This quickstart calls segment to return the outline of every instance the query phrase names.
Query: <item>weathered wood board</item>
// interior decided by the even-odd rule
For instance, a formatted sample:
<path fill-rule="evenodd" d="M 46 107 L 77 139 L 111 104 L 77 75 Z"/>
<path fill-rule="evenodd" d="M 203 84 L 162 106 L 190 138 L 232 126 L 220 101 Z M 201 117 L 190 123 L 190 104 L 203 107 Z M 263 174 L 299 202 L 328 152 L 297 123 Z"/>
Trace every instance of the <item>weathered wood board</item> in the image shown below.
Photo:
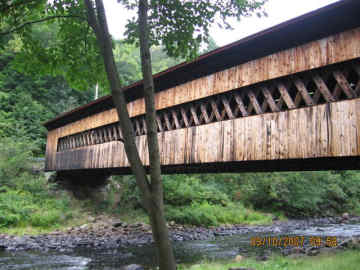
<path fill-rule="evenodd" d="M 159 133 L 160 152 L 162 165 L 186 165 L 207 163 L 222 162 L 268 160 L 301 159 L 324 157 L 337 157 L 360 156 L 360 99 L 351 100 L 332 103 L 282 112 L 265 114 L 230 120 L 193 127 Z M 55 170 L 67 170 L 104 168 L 129 167 L 122 142 L 110 142 L 56 153 L 56 161 Z M 148 153 L 146 143 L 146 136 L 138 136 L 137 142 L 143 162 L 148 165 Z"/>
<path fill-rule="evenodd" d="M 360 57 L 360 28 L 357 28 L 270 55 L 197 79 L 163 91 L 156 94 L 156 108 L 161 109 L 196 100 L 209 96 L 276 78 L 303 71 L 321 67 Z M 46 170 L 56 170 L 58 162 L 56 156 L 65 154 L 56 154 L 58 138 L 117 122 L 118 118 L 115 110 L 111 109 L 79 120 L 48 132 L 48 138 L 46 152 Z M 258 139 L 262 142 L 261 147 L 265 149 L 268 156 L 289 154 L 294 155 L 301 151 L 308 152 L 308 150 L 300 149 L 287 149 L 280 139 L 293 143 L 298 142 L 293 138 L 297 138 L 297 133 L 304 131 L 288 130 L 289 126 L 278 126 L 275 119 L 267 119 L 268 114 L 251 123 L 234 121 L 234 125 L 246 125 L 246 134 L 250 133 L 249 129 L 257 129 L 260 122 L 266 122 L 267 132 L 273 130 L 286 130 L 292 134 L 284 137 L 284 132 L 281 132 L 270 139 L 258 134 L 254 134 L 258 137 L 247 137 L 246 147 L 259 148 Z M 202 152 L 194 138 L 187 138 L 193 142 L 191 146 L 184 145 L 184 156 L 196 162 L 209 158 L 216 158 L 212 155 L 208 156 Z M 145 110 L 144 99 L 138 99 L 128 104 L 129 113 L 131 117 L 143 114 Z M 240 152 L 239 154 L 244 160 L 262 157 L 264 151 L 254 151 L 250 152 Z M 209 138 L 200 126 L 191 129 L 193 133 L 198 134 L 196 140 L 203 137 Z M 224 148 L 239 143 L 234 140 L 229 139 L 224 135 L 227 139 Z M 340 148 L 345 152 L 354 146 L 333 146 L 333 147 L 337 152 Z M 215 153 L 227 153 L 225 159 L 231 159 L 233 154 L 228 153 L 224 150 L 216 150 Z M 347 130 L 352 128 L 342 123 L 335 123 Z M 315 146 L 322 145 L 324 153 L 327 148 L 323 145 L 322 138 Z M 323 123 L 317 123 L 311 129 L 322 127 Z M 229 131 L 234 137 L 238 130 Z M 302 118 L 303 125 L 311 125 Z M 97 155 L 99 150 L 92 150 L 93 155 Z M 175 162 L 180 162 L 180 157 L 174 157 Z M 169 156 L 164 162 L 172 160 Z M 224 125 L 224 121 L 215 125 Z M 274 139 L 280 142 L 274 145 Z M 145 147 L 146 143 L 142 141 L 142 147 Z M 160 135 L 168 140 L 165 134 Z M 168 149 L 164 145 L 164 152 Z M 190 136 L 186 132 L 184 136 Z M 245 136 L 243 133 L 238 136 Z M 227 132 L 231 127 L 227 127 Z M 309 146 L 310 150 L 314 148 Z M 279 117 L 283 117 L 280 113 Z"/>

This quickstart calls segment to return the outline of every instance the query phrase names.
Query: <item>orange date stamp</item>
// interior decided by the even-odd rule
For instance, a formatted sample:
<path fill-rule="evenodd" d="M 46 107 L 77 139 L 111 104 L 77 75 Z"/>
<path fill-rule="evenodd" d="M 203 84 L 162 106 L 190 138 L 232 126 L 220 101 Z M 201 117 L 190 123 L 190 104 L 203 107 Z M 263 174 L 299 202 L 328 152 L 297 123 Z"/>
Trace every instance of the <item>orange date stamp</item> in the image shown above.
<path fill-rule="evenodd" d="M 264 236 L 262 237 L 256 236 L 250 238 L 250 245 L 254 247 L 285 247 L 283 248 L 290 247 L 304 247 L 307 240 L 309 245 L 315 247 L 319 247 L 323 245 L 330 247 L 336 247 L 338 244 L 336 236 L 319 237 L 321 236 L 312 236 L 308 237 L 308 239 L 304 236 Z"/>

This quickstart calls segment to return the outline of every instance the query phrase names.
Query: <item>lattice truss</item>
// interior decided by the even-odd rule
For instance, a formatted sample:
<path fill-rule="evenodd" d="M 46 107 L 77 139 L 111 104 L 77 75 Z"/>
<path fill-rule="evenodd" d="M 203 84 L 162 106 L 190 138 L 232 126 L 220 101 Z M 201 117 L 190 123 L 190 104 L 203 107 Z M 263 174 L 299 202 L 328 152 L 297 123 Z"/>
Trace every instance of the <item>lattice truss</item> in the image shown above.
<path fill-rule="evenodd" d="M 198 100 L 157 111 L 157 122 L 158 132 L 168 131 L 237 118 L 273 112 L 277 112 L 311 106 L 343 100 L 356 98 L 360 96 L 360 59 L 357 60 L 300 73 L 256 84 Z M 59 138 L 58 151 L 62 151 L 111 141 L 122 140 L 119 122 L 109 125 L 68 136 Z M 145 114 L 131 118 L 136 136 L 147 134 L 145 119 Z"/>

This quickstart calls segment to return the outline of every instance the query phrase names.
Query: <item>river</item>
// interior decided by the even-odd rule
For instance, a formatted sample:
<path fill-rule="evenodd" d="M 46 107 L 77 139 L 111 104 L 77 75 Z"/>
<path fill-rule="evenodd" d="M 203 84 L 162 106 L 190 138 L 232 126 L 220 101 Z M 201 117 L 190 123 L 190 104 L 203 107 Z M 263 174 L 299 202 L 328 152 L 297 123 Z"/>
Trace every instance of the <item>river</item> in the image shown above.
<path fill-rule="evenodd" d="M 142 246 L 137 246 L 107 250 L 98 250 L 82 248 L 76 249 L 70 253 L 68 252 L 57 252 L 53 251 L 47 252 L 23 251 L 10 252 L 6 251 L 0 251 L 0 269 L 4 270 L 11 269 L 42 270 L 42 269 L 83 270 L 87 269 L 106 270 L 118 269 L 122 266 L 134 263 L 144 265 L 147 269 L 156 266 L 155 249 L 152 244 L 147 244 Z M 230 259 L 239 254 L 250 256 L 255 256 L 264 252 L 267 248 L 251 246 L 251 240 L 254 237 L 282 236 L 271 231 L 259 233 L 255 233 L 237 234 L 229 236 L 219 236 L 211 240 L 202 240 L 174 242 L 175 255 L 178 263 L 194 264 L 204 259 L 211 260 L 215 260 Z M 321 224 L 307 228 L 301 228 L 293 230 L 285 235 L 294 236 L 304 236 L 306 242 L 312 236 L 319 236 L 324 242 L 326 238 L 332 236 L 341 239 L 356 236 L 360 236 L 360 223 L 353 224 L 330 224 L 322 226 Z M 272 247 L 273 252 L 280 252 L 279 248 Z"/>

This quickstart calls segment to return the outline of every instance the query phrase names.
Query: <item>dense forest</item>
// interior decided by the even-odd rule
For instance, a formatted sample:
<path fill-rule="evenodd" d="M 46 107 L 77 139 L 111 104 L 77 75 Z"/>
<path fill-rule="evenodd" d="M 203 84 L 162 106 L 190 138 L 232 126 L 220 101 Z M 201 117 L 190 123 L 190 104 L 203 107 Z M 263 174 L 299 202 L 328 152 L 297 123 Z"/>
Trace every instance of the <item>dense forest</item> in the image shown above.
<path fill-rule="evenodd" d="M 2 43 L 0 59 L 0 183 L 2 192 L 0 194 L 0 229 L 29 226 L 49 229 L 62 224 L 68 224 L 77 215 L 72 212 L 84 207 L 90 211 L 103 212 L 113 215 L 122 215 L 131 212 L 138 217 L 145 217 L 145 213 L 141 206 L 140 194 L 132 176 L 124 177 L 113 177 L 111 182 L 121 186 L 121 196 L 113 190 L 108 191 L 111 195 L 96 206 L 88 202 L 81 203 L 78 209 L 71 206 L 73 199 L 47 181 L 44 175 L 32 174 L 31 169 L 35 157 L 44 157 L 46 131 L 42 123 L 61 113 L 90 102 L 95 96 L 95 88 L 78 90 L 70 87 L 65 77 L 58 73 L 53 76 L 36 74 L 22 65 L 23 56 L 19 51 L 19 46 L 24 46 L 13 36 Z M 179 223 L 209 226 L 230 223 L 242 223 L 255 224 L 270 223 L 273 218 L 326 216 L 339 214 L 345 212 L 360 213 L 360 173 L 353 171 L 341 171 L 323 172 L 266 173 L 189 175 L 163 176 L 167 220 Z M 124 86 L 141 79 L 141 69 L 139 48 L 117 39 L 114 43 L 115 60 Z M 153 70 L 155 74 L 184 60 L 167 57 L 161 46 L 152 48 Z M 38 26 L 35 32 L 43 31 L 42 37 L 52 37 L 49 28 Z M 199 54 L 217 48 L 214 41 Z M 106 89 L 100 87 L 100 96 L 108 94 Z"/>

